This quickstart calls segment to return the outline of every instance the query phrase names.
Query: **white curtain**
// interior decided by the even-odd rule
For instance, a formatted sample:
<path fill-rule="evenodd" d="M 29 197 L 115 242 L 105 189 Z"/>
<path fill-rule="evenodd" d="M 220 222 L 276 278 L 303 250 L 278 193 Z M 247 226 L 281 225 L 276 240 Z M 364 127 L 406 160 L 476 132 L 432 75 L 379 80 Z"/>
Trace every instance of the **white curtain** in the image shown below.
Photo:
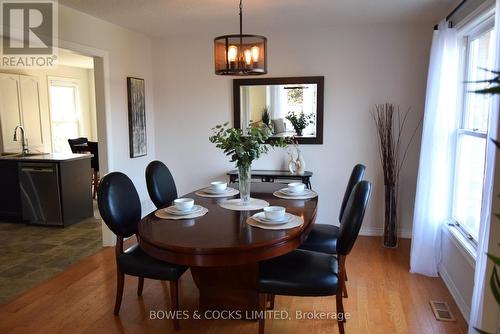
<path fill-rule="evenodd" d="M 241 110 L 240 114 L 241 116 L 240 125 L 244 132 L 245 133 L 250 121 L 251 106 L 250 105 L 250 88 L 248 87 L 244 87 L 241 91 Z"/>
<path fill-rule="evenodd" d="M 281 94 L 282 86 L 278 85 L 269 85 L 271 86 L 267 86 L 267 90 L 266 95 L 268 98 L 267 104 L 269 108 L 269 111 L 271 120 L 273 120 L 284 117 L 281 114 Z"/>
<path fill-rule="evenodd" d="M 455 29 L 449 28 L 447 22 L 443 21 L 439 25 L 433 36 L 430 59 L 420 157 L 413 223 L 413 232 L 411 249 L 410 272 L 434 277 L 438 275 L 438 266 L 440 259 L 440 238 L 441 226 L 450 215 L 452 165 L 454 154 L 455 133 L 458 123 L 456 108 L 458 87 L 458 71 L 459 53 L 457 35 Z"/>
<path fill-rule="evenodd" d="M 486 254 L 488 251 L 490 235 L 490 223 L 496 219 L 492 215 L 492 200 L 495 195 L 493 191 L 495 167 L 496 146 L 488 139 L 486 151 L 486 162 L 484 183 L 483 200 L 481 214 L 481 219 L 479 233 L 479 242 L 476 261 L 474 282 L 474 286 L 469 323 L 469 334 L 478 333 L 473 327 L 479 328 L 493 332 L 495 328 L 484 328 L 482 321 L 485 289 L 489 289 L 489 278 L 490 272 L 487 271 L 488 260 Z M 496 137 L 498 133 L 499 120 L 500 116 L 500 107 L 499 98 L 497 95 L 493 101 L 488 132 L 488 137 Z M 495 22 L 496 32 L 496 61 L 495 68 L 500 69 L 500 0 L 496 0 Z M 493 310 L 488 311 L 493 313 Z"/>

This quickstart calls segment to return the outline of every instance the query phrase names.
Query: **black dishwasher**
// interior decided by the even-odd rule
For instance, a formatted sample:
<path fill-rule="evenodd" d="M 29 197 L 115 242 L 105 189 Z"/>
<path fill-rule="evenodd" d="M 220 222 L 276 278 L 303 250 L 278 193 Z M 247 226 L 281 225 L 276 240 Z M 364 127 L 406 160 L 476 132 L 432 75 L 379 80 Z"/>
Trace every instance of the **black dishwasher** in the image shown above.
<path fill-rule="evenodd" d="M 19 163 L 19 177 L 21 196 L 23 220 L 27 221 L 32 224 L 53 225 L 63 225 L 63 220 L 59 188 L 58 163 Z"/>

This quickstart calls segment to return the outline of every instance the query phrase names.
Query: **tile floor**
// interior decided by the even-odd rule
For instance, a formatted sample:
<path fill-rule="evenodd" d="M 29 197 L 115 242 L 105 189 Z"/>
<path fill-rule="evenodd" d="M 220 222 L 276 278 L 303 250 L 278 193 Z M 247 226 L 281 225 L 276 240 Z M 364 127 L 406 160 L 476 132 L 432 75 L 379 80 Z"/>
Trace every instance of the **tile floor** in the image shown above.
<path fill-rule="evenodd" d="M 102 248 L 101 221 L 91 218 L 65 228 L 34 226 L 24 224 L 0 223 L 0 244 L 2 248 L 0 255 L 0 304 L 3 304 L 27 291 L 82 259 L 94 254 Z"/>

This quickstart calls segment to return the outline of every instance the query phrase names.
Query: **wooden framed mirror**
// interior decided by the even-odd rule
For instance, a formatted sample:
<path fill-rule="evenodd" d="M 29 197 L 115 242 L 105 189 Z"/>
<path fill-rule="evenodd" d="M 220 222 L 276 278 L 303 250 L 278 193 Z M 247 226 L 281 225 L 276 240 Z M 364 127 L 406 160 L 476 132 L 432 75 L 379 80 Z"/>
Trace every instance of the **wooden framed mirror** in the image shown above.
<path fill-rule="evenodd" d="M 314 76 L 312 77 L 293 77 L 246 79 L 233 79 L 234 127 L 245 129 L 249 126 L 261 126 L 265 123 L 272 128 L 274 138 L 295 136 L 300 144 L 323 144 L 323 120 L 324 76 Z"/>

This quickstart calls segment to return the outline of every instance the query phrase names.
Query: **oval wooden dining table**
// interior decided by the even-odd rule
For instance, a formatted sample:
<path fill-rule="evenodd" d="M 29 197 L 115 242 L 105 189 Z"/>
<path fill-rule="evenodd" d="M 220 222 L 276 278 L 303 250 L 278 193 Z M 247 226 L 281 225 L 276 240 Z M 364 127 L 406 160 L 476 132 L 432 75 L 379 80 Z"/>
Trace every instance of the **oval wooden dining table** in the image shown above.
<path fill-rule="evenodd" d="M 283 184 L 269 183 L 253 183 L 251 187 L 251 197 L 265 200 L 271 204 L 286 207 L 288 212 L 303 218 L 304 222 L 302 226 L 286 230 L 268 230 L 250 226 L 245 221 L 257 211 L 234 211 L 223 208 L 218 204 L 230 198 L 238 197 L 213 198 L 201 197 L 192 192 L 182 197 L 193 198 L 196 203 L 208 209 L 208 214 L 195 219 L 177 220 L 167 220 L 158 218 L 152 213 L 142 219 L 139 225 L 139 245 L 149 255 L 160 260 L 189 266 L 195 283 L 199 290 L 200 309 L 258 310 L 258 294 L 257 285 L 258 265 L 260 261 L 283 255 L 299 247 L 310 231 L 316 219 L 318 198 L 303 200 L 291 200 L 274 197 L 273 192 L 285 186 Z M 228 185 L 237 189 L 238 184 Z"/>

